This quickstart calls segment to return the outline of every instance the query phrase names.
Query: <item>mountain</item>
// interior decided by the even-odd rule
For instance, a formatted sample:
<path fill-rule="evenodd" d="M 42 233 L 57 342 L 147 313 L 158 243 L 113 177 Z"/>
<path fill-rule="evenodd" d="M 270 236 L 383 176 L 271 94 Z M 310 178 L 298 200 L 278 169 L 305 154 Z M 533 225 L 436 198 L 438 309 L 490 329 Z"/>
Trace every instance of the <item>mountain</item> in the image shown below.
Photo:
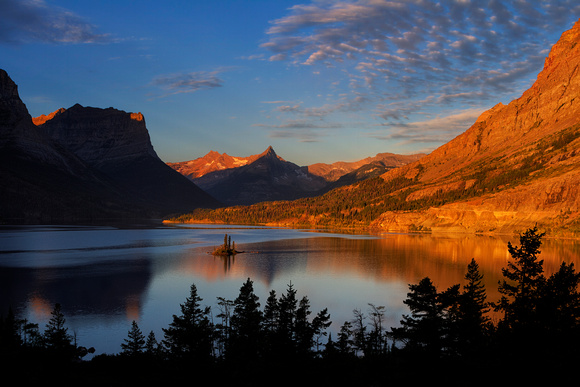
<path fill-rule="evenodd" d="M 248 164 L 260 156 L 256 155 L 248 157 L 238 157 L 230 156 L 225 153 L 221 154 L 215 151 L 211 151 L 204 156 L 190 161 L 171 163 L 167 163 L 169 166 L 183 175 L 193 180 L 201 177 L 209 173 L 219 171 L 240 167 Z"/>
<path fill-rule="evenodd" d="M 226 169 L 219 169 L 205 174 L 193 180 L 198 186 L 219 200 L 228 205 L 245 205 L 263 201 L 284 200 L 290 200 L 315 194 L 326 185 L 326 181 L 322 178 L 308 173 L 307 169 L 290 162 L 286 161 L 277 155 L 271 146 L 261 154 L 244 159 L 247 163 L 238 167 Z"/>
<path fill-rule="evenodd" d="M 552 48 L 534 84 L 517 99 L 507 105 L 499 104 L 481 115 L 467 131 L 417 162 L 387 173 L 383 177 L 387 182 L 403 177 L 413 179 L 412 191 L 406 196 L 406 201 L 427 200 L 439 197 L 442 204 L 410 213 L 388 211 L 375 221 L 375 225 L 383 229 L 404 229 L 412 225 L 423 228 L 477 232 L 514 232 L 537 224 L 553 234 L 566 235 L 579 233 L 580 175 L 580 46 L 580 20 L 568 31 L 564 32 L 559 40 Z"/>
<path fill-rule="evenodd" d="M 203 189 L 228 205 L 251 204 L 266 200 L 288 200 L 319 195 L 332 189 L 384 173 L 388 170 L 419 159 L 424 154 L 410 155 L 399 155 L 388 153 L 383 153 L 354 162 L 338 162 L 330 164 L 319 163 L 304 167 L 288 162 L 276 154 L 271 146 L 264 153 L 245 157 L 236 157 L 211 151 L 202 157 L 189 161 L 167 164 L 172 168 L 190 179 Z M 250 180 L 245 183 L 244 178 Z"/>
<path fill-rule="evenodd" d="M 319 197 L 287 203 L 262 204 L 227 212 L 227 221 L 293 225 L 360 226 L 390 231 L 408 231 L 423 230 L 453 232 L 511 234 L 536 225 L 550 235 L 569 236 L 580 236 L 580 88 L 580 20 L 568 31 L 564 32 L 559 40 L 552 48 L 534 84 L 519 97 L 506 105 L 500 103 L 482 114 L 468 130 L 419 160 L 389 171 L 380 176 L 335 189 Z M 225 211 L 219 209 L 214 211 L 202 211 L 182 217 L 183 221 L 203 219 L 212 221 L 224 219 Z"/>
<path fill-rule="evenodd" d="M 189 211 L 201 206 L 215 207 L 220 204 L 188 180 L 165 165 L 153 151 L 142 115 L 107 109 L 84 108 L 78 104 L 69 109 L 60 109 L 52 114 L 33 120 L 18 93 L 18 87 L 4 70 L 0 70 L 0 178 L 2 182 L 0 189 L 0 221 L 4 223 L 38 223 L 133 219 L 165 216 L 171 213 Z"/>
<path fill-rule="evenodd" d="M 424 154 L 404 155 L 389 153 L 380 153 L 375 156 L 352 162 L 341 161 L 329 164 L 325 163 L 317 163 L 308 166 L 308 171 L 313 174 L 325 178 L 327 181 L 332 182 L 336 181 L 345 175 L 353 172 L 361 168 L 368 168 L 367 165 L 373 165 L 377 166 L 381 165 L 389 169 L 402 166 L 408 164 L 417 160 L 424 156 Z"/>

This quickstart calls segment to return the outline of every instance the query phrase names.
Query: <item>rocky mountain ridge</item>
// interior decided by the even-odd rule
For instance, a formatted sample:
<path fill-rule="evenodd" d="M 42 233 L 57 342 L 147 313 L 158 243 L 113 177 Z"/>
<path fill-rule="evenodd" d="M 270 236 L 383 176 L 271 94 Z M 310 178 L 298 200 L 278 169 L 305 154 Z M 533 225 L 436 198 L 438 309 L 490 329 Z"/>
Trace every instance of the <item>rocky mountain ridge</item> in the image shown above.
<path fill-rule="evenodd" d="M 0 178 L 3 182 L 0 188 L 0 221 L 4 223 L 44 223 L 114 221 L 160 217 L 173 213 L 191 210 L 203 206 L 215 208 L 221 204 L 190 181 L 171 169 L 157 157 L 150 142 L 143 116 L 138 113 L 128 113 L 113 109 L 85 108 L 77 104 L 69 109 L 60 109 L 49 115 L 33 120 L 18 93 L 18 87 L 4 70 L 0 70 Z"/>
<path fill-rule="evenodd" d="M 263 201 L 284 200 L 289 200 L 317 194 L 327 184 L 323 178 L 310 174 L 307 169 L 285 160 L 276 154 L 275 150 L 270 146 L 262 153 L 245 159 L 246 163 L 237 167 L 226 169 L 218 169 L 191 180 L 197 185 L 216 198 L 227 205 L 246 205 Z"/>
<path fill-rule="evenodd" d="M 198 186 L 228 205 L 244 205 L 273 200 L 291 200 L 299 198 L 320 195 L 332 189 L 371 177 L 377 176 L 391 169 L 421 158 L 424 154 L 408 155 L 398 155 L 390 153 L 383 153 L 354 162 L 338 162 L 330 164 L 319 163 L 308 166 L 299 166 L 280 157 L 270 145 L 263 153 L 245 157 L 236 157 L 211 151 L 202 157 L 189 161 L 167 164 L 172 168 L 189 178 Z"/>
<path fill-rule="evenodd" d="M 382 175 L 385 182 L 404 177 L 415 180 L 412 191 L 407 197 L 407 201 L 447 194 L 463 195 L 466 199 L 454 201 L 420 211 L 408 212 L 386 212 L 375 222 L 374 227 L 389 230 L 404 230 L 410 227 L 446 231 L 510 233 L 537 224 L 556 235 L 570 235 L 579 231 L 580 205 L 580 19 L 570 30 L 566 31 L 552 48 L 534 84 L 518 98 L 507 105 L 499 104 L 482 114 L 467 131 L 420 160 Z"/>

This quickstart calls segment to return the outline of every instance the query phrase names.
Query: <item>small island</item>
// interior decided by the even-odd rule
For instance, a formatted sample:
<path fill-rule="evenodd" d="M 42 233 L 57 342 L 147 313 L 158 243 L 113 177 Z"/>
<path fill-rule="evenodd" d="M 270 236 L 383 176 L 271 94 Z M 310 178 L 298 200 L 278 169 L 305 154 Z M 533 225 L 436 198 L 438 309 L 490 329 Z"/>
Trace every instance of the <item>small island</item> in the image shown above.
<path fill-rule="evenodd" d="M 235 242 L 232 242 L 231 237 L 226 234 L 225 233 L 224 240 L 224 244 L 214 249 L 214 250 L 211 255 L 218 256 L 230 256 L 235 255 L 242 252 L 236 250 L 235 246 Z"/>

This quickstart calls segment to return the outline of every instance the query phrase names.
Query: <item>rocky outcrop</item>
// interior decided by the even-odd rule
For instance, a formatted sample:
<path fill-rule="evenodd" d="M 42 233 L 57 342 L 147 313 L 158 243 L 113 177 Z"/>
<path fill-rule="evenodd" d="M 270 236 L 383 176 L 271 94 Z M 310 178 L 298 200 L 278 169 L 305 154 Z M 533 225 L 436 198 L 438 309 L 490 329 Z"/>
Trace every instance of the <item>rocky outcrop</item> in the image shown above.
<path fill-rule="evenodd" d="M 141 157 L 150 157 L 160 160 L 152 146 L 143 115 L 139 113 L 128 113 L 113 108 L 103 109 L 82 106 L 77 104 L 68 109 L 60 109 L 41 119 L 36 117 L 35 122 L 40 122 L 39 127 L 47 132 L 50 137 L 62 145 L 90 165 L 101 168 L 109 164 L 122 164 Z"/>
<path fill-rule="evenodd" d="M 387 182 L 402 176 L 415 180 L 407 201 L 453 192 L 461 200 L 447 200 L 446 204 L 415 212 L 391 212 L 383 214 L 373 225 L 378 228 L 391 230 L 425 229 L 476 232 L 516 232 L 536 224 L 555 235 L 576 235 L 580 230 L 580 191 L 577 187 L 580 182 L 580 98 L 580 19 L 552 48 L 543 68 L 533 85 L 518 98 L 507 105 L 499 104 L 483 114 L 466 132 L 414 163 L 386 173 L 383 177 Z"/>
<path fill-rule="evenodd" d="M 165 164 L 158 156 L 153 148 L 143 115 L 139 113 L 129 113 L 112 108 L 102 109 L 77 105 L 65 110 L 61 109 L 53 114 L 51 118 L 44 121 L 38 128 L 46 131 L 51 138 L 73 153 L 91 167 L 104 174 L 134 197 L 145 202 L 147 206 L 163 214 L 186 212 L 199 207 L 218 207 L 220 203 L 189 180 Z"/>

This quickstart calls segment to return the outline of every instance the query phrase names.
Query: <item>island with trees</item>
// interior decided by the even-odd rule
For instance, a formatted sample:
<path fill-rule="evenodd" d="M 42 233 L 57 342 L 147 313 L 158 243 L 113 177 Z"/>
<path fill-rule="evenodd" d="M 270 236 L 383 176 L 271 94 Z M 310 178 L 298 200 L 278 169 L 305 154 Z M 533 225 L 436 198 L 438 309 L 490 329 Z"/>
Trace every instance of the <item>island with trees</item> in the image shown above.
<path fill-rule="evenodd" d="M 235 241 L 231 241 L 231 236 L 228 236 L 228 234 L 225 234 L 224 238 L 224 242 L 222 246 L 217 247 L 213 250 L 212 255 L 217 256 L 233 256 L 242 252 L 236 250 Z"/>

